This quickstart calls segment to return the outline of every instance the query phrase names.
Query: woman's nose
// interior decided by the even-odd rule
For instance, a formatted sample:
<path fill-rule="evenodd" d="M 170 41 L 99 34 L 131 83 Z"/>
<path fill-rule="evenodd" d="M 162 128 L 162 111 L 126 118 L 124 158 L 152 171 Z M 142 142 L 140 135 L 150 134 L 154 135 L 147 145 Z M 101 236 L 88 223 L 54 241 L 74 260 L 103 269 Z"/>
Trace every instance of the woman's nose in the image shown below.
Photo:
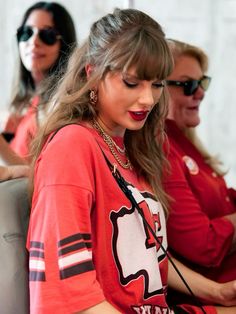
<path fill-rule="evenodd" d="M 139 99 L 139 103 L 145 106 L 153 106 L 154 102 L 154 98 L 152 88 L 147 87 L 143 89 L 140 94 Z"/>
<path fill-rule="evenodd" d="M 203 100 L 202 99 L 204 98 L 205 94 L 205 92 L 203 88 L 199 85 L 197 89 L 194 94 L 194 98 L 199 99 Z"/>
<path fill-rule="evenodd" d="M 30 43 L 36 45 L 40 44 L 41 42 L 41 40 L 40 40 L 38 32 L 34 32 L 29 40 Z"/>

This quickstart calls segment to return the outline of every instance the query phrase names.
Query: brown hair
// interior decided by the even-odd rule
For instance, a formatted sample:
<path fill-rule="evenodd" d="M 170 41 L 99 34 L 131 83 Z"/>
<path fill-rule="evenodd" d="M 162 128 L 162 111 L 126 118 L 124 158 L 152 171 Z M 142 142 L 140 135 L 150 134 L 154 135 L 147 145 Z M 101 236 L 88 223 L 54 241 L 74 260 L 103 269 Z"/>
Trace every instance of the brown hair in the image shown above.
<path fill-rule="evenodd" d="M 60 84 L 53 100 L 54 107 L 46 123 L 40 132 L 34 146 L 34 154 L 36 159 L 49 134 L 53 131 L 69 123 L 83 121 L 90 121 L 97 117 L 94 107 L 89 102 L 89 91 L 110 71 L 125 71 L 134 66 L 138 77 L 145 80 L 158 79 L 163 80 L 171 73 L 173 66 L 172 56 L 160 25 L 145 13 L 134 9 L 116 10 L 112 13 L 103 17 L 92 25 L 89 37 L 81 47 L 75 50 L 69 62 L 67 71 Z M 164 123 L 167 113 L 167 103 L 165 87 L 161 98 L 150 114 L 143 128 L 138 131 L 126 131 L 124 139 L 130 161 L 138 175 L 143 176 L 152 187 L 155 193 L 164 206 L 167 204 L 166 197 L 161 185 L 162 171 L 164 157 L 162 151 L 164 132 Z M 95 68 L 90 77 L 86 76 L 85 67 L 89 63 Z"/>

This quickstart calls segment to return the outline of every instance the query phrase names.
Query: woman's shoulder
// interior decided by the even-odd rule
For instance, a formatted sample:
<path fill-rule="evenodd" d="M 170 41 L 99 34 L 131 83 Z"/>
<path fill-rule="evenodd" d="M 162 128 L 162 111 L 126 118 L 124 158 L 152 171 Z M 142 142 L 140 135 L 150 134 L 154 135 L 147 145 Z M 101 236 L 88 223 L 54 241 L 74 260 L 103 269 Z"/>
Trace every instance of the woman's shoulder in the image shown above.
<path fill-rule="evenodd" d="M 52 172 L 56 169 L 63 168 L 64 170 L 70 168 L 74 168 L 74 165 L 83 165 L 91 163 L 96 160 L 98 145 L 96 145 L 96 141 L 91 131 L 86 127 L 82 126 L 78 124 L 71 124 L 62 127 L 55 131 L 50 134 L 48 139 L 43 148 L 38 158 L 37 163 L 41 168 L 45 168 L 45 171 Z"/>
<path fill-rule="evenodd" d="M 62 126 L 53 132 L 52 133 L 50 138 L 50 142 L 55 140 L 66 141 L 86 141 L 86 142 L 90 141 L 94 141 L 94 137 L 92 133 L 92 129 L 91 129 L 85 125 L 76 123 L 73 123 Z"/>
<path fill-rule="evenodd" d="M 96 146 L 96 140 L 93 134 L 93 130 L 86 126 L 79 124 L 73 123 L 75 124 L 69 124 L 62 127 L 51 133 L 45 147 L 45 151 L 52 151 L 59 154 L 67 154 L 76 150 L 85 153 L 85 151 L 90 151 L 90 152 L 94 150 Z"/>
<path fill-rule="evenodd" d="M 171 138 L 172 137 L 167 136 L 165 140 L 164 147 L 163 146 L 165 154 L 168 159 L 177 158 L 175 157 L 180 157 L 185 154 L 180 144 Z"/>

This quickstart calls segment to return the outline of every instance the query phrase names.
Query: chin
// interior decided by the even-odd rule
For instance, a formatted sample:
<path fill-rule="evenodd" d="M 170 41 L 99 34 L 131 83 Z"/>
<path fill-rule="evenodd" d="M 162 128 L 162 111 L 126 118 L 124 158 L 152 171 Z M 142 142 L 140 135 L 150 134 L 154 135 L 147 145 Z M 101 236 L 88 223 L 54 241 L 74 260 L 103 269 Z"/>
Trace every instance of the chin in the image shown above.
<path fill-rule="evenodd" d="M 189 123 L 187 123 L 187 125 L 189 128 L 193 128 L 197 127 L 200 123 L 200 119 L 194 119 L 193 121 L 189 121 Z"/>
<path fill-rule="evenodd" d="M 135 125 L 131 125 L 128 127 L 126 128 L 132 131 L 137 131 L 143 128 L 145 124 L 145 122 L 141 122 L 143 123 L 136 123 Z"/>

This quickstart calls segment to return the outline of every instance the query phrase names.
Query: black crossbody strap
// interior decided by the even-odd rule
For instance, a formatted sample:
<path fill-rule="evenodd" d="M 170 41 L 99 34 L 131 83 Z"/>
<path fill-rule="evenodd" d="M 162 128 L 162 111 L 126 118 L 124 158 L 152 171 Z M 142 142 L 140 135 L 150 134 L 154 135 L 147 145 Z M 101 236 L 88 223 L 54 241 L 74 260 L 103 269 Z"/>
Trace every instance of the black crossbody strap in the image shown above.
<path fill-rule="evenodd" d="M 139 205 L 133 196 L 131 191 L 129 189 L 124 179 L 115 165 L 112 164 L 107 157 L 104 152 L 100 145 L 98 144 L 100 148 L 108 166 L 111 171 L 112 174 L 118 185 L 123 192 L 130 201 L 133 206 L 135 207 L 142 218 L 144 224 L 148 229 L 151 233 L 155 240 L 160 246 L 166 256 L 179 276 L 186 287 L 190 294 L 194 299 L 196 303 L 201 309 L 204 314 L 206 314 L 201 302 L 200 301 L 195 295 L 188 284 L 179 270 L 172 259 L 168 251 L 167 251 L 159 240 L 155 232 L 146 219 Z"/>

